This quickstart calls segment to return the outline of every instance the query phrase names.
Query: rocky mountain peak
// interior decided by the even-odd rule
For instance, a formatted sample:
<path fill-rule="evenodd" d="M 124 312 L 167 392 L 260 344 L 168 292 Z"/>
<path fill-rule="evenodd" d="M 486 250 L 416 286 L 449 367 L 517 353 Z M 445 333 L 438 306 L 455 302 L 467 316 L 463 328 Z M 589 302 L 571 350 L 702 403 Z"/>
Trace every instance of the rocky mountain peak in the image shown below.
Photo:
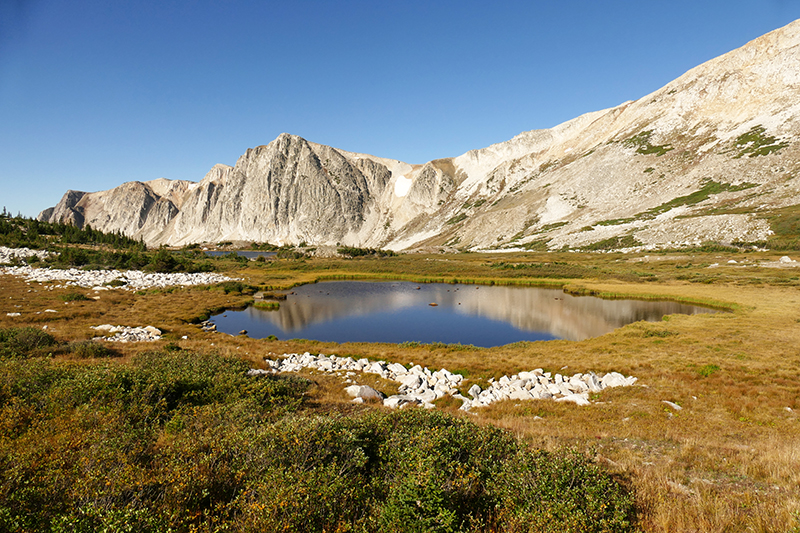
<path fill-rule="evenodd" d="M 248 149 L 233 166 L 215 165 L 199 183 L 154 180 L 95 193 L 68 192 L 57 206 L 44 211 L 39 217 L 123 232 L 153 244 L 232 240 L 354 245 L 400 249 L 419 247 L 480 250 L 658 248 L 713 242 L 763 242 L 771 237 L 774 217 L 800 203 L 800 147 L 800 24 L 800 20 L 699 66 L 643 98 L 608 109 L 587 113 L 550 129 L 526 131 L 505 142 L 420 165 L 336 149 L 285 132 L 266 145 Z"/>

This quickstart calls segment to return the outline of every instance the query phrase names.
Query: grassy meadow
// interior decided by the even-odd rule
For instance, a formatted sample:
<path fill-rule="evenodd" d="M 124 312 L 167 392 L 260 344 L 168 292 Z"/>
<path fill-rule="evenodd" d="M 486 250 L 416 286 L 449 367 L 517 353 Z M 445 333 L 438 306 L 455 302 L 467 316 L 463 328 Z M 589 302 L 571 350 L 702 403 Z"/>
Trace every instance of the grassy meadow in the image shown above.
<path fill-rule="evenodd" d="M 39 345 L 32 341 L 13 352 L 13 341 L 0 337 L 6 376 L 0 389 L 4 483 L 0 520 L 9 531 L 123 529 L 122 523 L 136 524 L 135 531 L 278 531 L 463 531 L 800 531 L 800 268 L 758 266 L 781 257 L 779 252 L 698 251 L 639 254 L 596 253 L 422 254 L 347 259 L 295 257 L 266 261 L 212 260 L 213 269 L 243 280 L 221 286 L 142 291 L 57 289 L 0 276 L 0 329 L 33 327 L 53 337 Z M 521 342 L 491 349 L 459 345 L 328 343 L 295 339 L 261 340 L 202 331 L 198 323 L 216 310 L 249 305 L 256 290 L 276 291 L 327 279 L 385 279 L 563 287 L 566 292 L 610 297 L 661 298 L 713 306 L 727 312 L 689 316 L 672 315 L 657 323 L 638 322 L 586 341 Z M 311 371 L 256 387 L 241 382 L 241 368 L 263 368 L 265 355 L 305 351 L 442 367 L 465 374 L 464 392 L 473 383 L 536 368 L 563 373 L 616 371 L 639 378 L 637 386 L 603 391 L 586 407 L 548 401 L 506 401 L 465 414 L 453 399 L 441 399 L 436 414 L 388 413 L 381 405 L 354 405 L 344 396 L 341 378 Z M 166 338 L 154 343 L 114 344 L 106 351 L 82 347 L 96 334 L 89 326 L 104 324 L 160 327 Z M 264 459 L 294 442 L 303 453 L 302 465 Z M 199 378 L 189 365 L 166 386 L 158 373 L 178 372 L 187 359 L 212 366 Z M 98 451 L 90 439 L 113 439 L 109 427 L 121 428 L 117 448 Z M 358 380 L 391 394 L 397 386 L 366 374 Z M 63 502 L 32 522 L 25 517 L 51 500 Z M 373 452 L 379 463 L 356 458 L 352 442 Z M 392 480 L 390 465 L 415 483 Z M 315 491 L 323 509 L 318 511 L 307 495 Z M 243 460 L 229 455 L 233 447 L 247 455 Z M 544 477 L 519 477 L 538 468 Z M 315 464 L 324 449 L 329 461 Z M 292 517 L 314 515 L 305 523 Z"/>

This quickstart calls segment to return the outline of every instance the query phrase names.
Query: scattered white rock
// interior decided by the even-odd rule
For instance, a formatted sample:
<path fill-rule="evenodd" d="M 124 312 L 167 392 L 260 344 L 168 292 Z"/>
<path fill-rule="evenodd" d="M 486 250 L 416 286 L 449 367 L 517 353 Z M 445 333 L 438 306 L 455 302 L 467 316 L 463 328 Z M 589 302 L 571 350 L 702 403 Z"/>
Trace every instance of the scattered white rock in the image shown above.
<path fill-rule="evenodd" d="M 36 256 L 42 261 L 52 254 L 49 252 L 41 250 L 34 250 L 27 248 L 11 248 L 0 246 L 0 264 L 8 264 L 16 262 L 18 260 L 24 260 L 30 257 Z"/>
<path fill-rule="evenodd" d="M 21 315 L 19 312 L 9 312 L 5 314 L 9 317 L 17 317 Z"/>
<path fill-rule="evenodd" d="M 346 371 L 348 376 L 358 372 L 368 372 L 399 383 L 398 394 L 386 398 L 373 388 L 361 385 L 349 385 L 345 390 L 351 397 L 366 399 L 382 399 L 385 406 L 395 408 L 411 405 L 420 405 L 427 408 L 433 407 L 433 401 L 446 396 L 451 396 L 462 401 L 461 410 L 468 411 L 474 407 L 483 407 L 505 399 L 521 400 L 544 399 L 571 402 L 581 406 L 590 404 L 589 393 L 613 387 L 632 386 L 638 379 L 613 372 L 600 377 L 593 373 L 564 376 L 556 373 L 555 378 L 539 369 L 510 376 L 503 376 L 498 380 L 490 379 L 486 391 L 476 384 L 470 387 L 468 393 L 471 399 L 461 395 L 457 388 L 463 380 L 463 376 L 444 369 L 433 371 L 415 364 L 409 370 L 403 365 L 381 361 L 371 362 L 365 358 L 356 361 L 349 357 L 343 358 L 324 354 L 314 355 L 306 352 L 302 354 L 284 354 L 283 358 L 264 358 L 267 365 L 275 372 L 297 372 L 304 368 L 327 372 Z"/>
<path fill-rule="evenodd" d="M 131 342 L 149 342 L 161 339 L 161 331 L 157 328 L 151 326 L 139 327 L 113 326 L 108 324 L 97 326 L 91 326 L 92 329 L 107 334 L 93 339 L 112 342 L 120 342 L 124 343 Z"/>
<path fill-rule="evenodd" d="M 675 410 L 678 411 L 682 410 L 681 406 L 673 402 L 665 400 L 662 400 L 662 402 L 670 407 Z"/>
<path fill-rule="evenodd" d="M 782 256 L 779 260 L 780 263 L 795 263 L 796 261 L 787 256 Z"/>
<path fill-rule="evenodd" d="M 235 280 L 223 275 L 212 273 L 147 273 L 142 271 L 94 270 L 35 268 L 27 266 L 0 267 L 0 274 L 11 275 L 25 278 L 27 283 L 63 282 L 55 288 L 72 287 L 79 287 L 92 289 L 96 291 L 115 289 L 137 290 L 178 286 L 208 285 Z"/>

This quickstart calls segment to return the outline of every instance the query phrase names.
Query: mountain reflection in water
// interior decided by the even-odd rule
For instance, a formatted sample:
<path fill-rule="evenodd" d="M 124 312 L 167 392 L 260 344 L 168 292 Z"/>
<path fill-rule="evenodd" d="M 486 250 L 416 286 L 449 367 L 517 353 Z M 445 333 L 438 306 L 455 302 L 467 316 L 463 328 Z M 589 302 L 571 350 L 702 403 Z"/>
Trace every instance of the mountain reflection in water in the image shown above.
<path fill-rule="evenodd" d="M 601 335 L 624 325 L 641 320 L 660 321 L 664 315 L 677 313 L 688 314 L 715 312 L 713 310 L 666 301 L 607 300 L 591 297 L 574 297 L 559 290 L 526 287 L 447 284 L 418 284 L 407 282 L 368 282 L 338 281 L 299 286 L 293 290 L 277 311 L 265 311 L 251 307 L 243 311 L 229 311 L 214 318 L 219 331 L 234 334 L 245 328 L 252 337 L 302 338 L 339 342 L 400 342 L 407 341 L 460 343 L 481 346 L 494 346 L 522 340 L 548 340 L 553 338 L 580 340 Z"/>

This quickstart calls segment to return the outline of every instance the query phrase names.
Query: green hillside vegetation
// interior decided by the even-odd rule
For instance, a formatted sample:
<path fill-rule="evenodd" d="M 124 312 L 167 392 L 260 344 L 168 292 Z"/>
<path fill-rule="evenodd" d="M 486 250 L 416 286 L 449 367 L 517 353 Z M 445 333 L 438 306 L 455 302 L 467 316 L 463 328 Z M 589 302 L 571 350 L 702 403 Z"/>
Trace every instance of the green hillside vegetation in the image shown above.
<path fill-rule="evenodd" d="M 55 346 L 52 337 L 45 342 L 18 330 L 0 330 L 0 406 L 0 529 L 9 532 L 35 531 L 80 532 L 109 531 L 294 531 L 529 531 L 528 523 L 541 523 L 540 531 L 633 531 L 636 515 L 631 489 L 576 452 L 533 452 L 504 431 L 437 412 L 416 409 L 388 412 L 370 410 L 349 416 L 308 412 L 303 397 L 311 382 L 297 377 L 247 376 L 248 364 L 238 359 L 172 349 L 142 353 L 128 363 L 114 364 L 96 360 L 82 365 L 45 358 L 42 348 Z"/>
<path fill-rule="evenodd" d="M 734 151 L 736 152 L 735 158 L 740 158 L 746 155 L 751 158 L 760 156 L 764 156 L 775 153 L 788 146 L 788 142 L 780 141 L 774 136 L 765 135 L 766 129 L 760 125 L 756 125 L 747 132 L 736 138 Z"/>

